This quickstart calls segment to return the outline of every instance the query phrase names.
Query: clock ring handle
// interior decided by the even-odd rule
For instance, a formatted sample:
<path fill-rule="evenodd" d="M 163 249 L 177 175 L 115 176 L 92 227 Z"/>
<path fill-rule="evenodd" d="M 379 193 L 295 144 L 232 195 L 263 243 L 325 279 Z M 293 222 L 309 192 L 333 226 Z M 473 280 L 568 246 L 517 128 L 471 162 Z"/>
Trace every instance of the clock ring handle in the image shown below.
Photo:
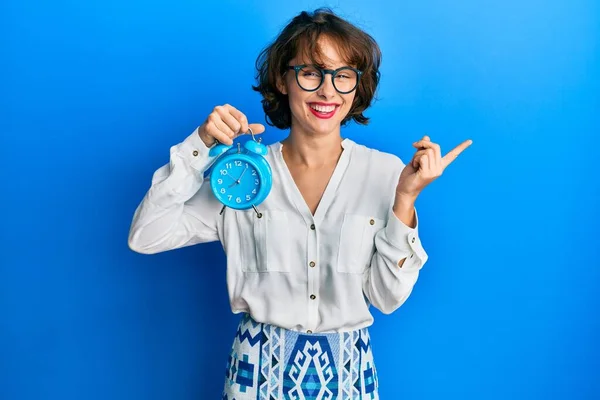
<path fill-rule="evenodd" d="M 258 138 L 258 141 L 256 138 L 254 134 L 254 133 L 250 127 L 248 127 L 248 131 L 244 133 L 247 134 L 249 133 L 252 137 L 252 141 L 253 140 L 256 142 L 260 143 L 262 138 Z M 222 144 L 218 139 L 214 138 L 213 138 L 215 142 L 214 144 L 216 145 L 218 144 Z"/>
<path fill-rule="evenodd" d="M 250 133 L 252 137 L 252 141 L 253 140 L 258 143 L 260 143 L 262 138 L 260 138 L 257 140 L 254 134 L 254 133 L 250 127 L 248 127 L 248 132 L 245 133 Z"/>

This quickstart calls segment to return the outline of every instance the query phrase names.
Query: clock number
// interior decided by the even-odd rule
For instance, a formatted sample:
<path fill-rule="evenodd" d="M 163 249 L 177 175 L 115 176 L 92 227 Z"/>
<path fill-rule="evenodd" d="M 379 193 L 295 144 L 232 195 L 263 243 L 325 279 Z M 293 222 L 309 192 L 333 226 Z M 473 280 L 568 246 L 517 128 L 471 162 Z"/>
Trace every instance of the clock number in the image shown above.
<path fill-rule="evenodd" d="M 224 202 L 228 201 L 230 205 L 234 202 L 239 205 L 244 204 L 251 204 L 252 200 L 255 199 L 261 189 L 261 175 L 254 165 L 248 161 L 231 159 L 226 162 L 220 164 L 222 169 L 218 169 L 220 175 L 215 180 L 218 186 L 214 188 Z M 228 191 L 226 184 L 230 178 L 235 181 L 230 187 L 243 181 L 245 174 L 253 176 L 247 179 L 248 183 L 251 187 L 247 187 L 248 192 L 236 194 L 237 191 Z M 250 184 L 250 180 L 254 182 L 254 186 Z M 229 178 L 223 178 L 226 174 Z M 234 175 L 239 177 L 235 178 Z M 251 171 L 246 171 L 248 169 Z"/>

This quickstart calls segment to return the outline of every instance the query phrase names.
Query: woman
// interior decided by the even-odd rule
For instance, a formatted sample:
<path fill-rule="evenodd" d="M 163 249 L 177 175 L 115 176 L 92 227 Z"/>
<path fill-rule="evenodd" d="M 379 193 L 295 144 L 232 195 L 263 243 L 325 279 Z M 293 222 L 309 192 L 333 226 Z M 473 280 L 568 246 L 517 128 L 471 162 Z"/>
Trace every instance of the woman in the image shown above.
<path fill-rule="evenodd" d="M 280 129 L 291 129 L 286 139 L 268 146 L 267 159 L 273 170 L 273 189 L 260 207 L 262 212 L 227 209 L 223 212 L 203 174 L 213 160 L 208 151 L 217 141 L 229 145 L 238 135 L 250 131 L 263 133 L 265 126 L 249 122 L 243 113 L 230 105 L 217 106 L 204 123 L 170 151 L 170 163 L 155 171 L 150 188 L 134 215 L 128 244 L 134 251 L 149 254 L 220 239 L 227 254 L 227 280 L 232 312 L 243 314 L 227 364 L 223 399 L 350 399 L 360 395 L 378 398 L 378 382 L 368 330 L 373 321 L 369 305 L 389 314 L 402 305 L 411 292 L 427 256 L 419 240 L 414 202 L 419 194 L 471 141 L 466 141 L 442 158 L 439 146 L 426 137 L 412 144 L 417 150 L 407 166 L 394 155 L 367 148 L 341 136 L 341 126 L 352 120 L 360 124 L 369 123 L 363 112 L 369 107 L 379 80 L 380 50 L 369 35 L 325 9 L 311 13 L 301 12 L 259 56 L 257 89 L 261 94 L 268 123 Z"/>

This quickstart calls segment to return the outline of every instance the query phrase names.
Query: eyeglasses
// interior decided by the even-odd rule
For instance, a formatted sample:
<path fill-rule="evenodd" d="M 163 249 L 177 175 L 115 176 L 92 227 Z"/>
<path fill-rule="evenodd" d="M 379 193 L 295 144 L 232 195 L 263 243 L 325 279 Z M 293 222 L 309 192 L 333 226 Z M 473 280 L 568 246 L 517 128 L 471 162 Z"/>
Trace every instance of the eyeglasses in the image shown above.
<path fill-rule="evenodd" d="M 342 67 L 335 70 L 327 69 L 322 69 L 315 65 L 301 64 L 303 65 L 287 66 L 295 71 L 296 80 L 301 89 L 311 92 L 318 90 L 322 86 L 326 74 L 331 74 L 333 85 L 337 92 L 344 94 L 350 93 L 355 90 L 363 72 L 348 66 Z"/>

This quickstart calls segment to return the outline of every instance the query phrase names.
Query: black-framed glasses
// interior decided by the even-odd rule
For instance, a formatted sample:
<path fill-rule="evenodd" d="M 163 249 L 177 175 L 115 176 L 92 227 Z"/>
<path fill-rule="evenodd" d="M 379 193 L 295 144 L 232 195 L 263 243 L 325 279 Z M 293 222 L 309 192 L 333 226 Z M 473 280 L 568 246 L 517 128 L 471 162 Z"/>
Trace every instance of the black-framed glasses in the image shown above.
<path fill-rule="evenodd" d="M 344 94 L 354 91 L 358 85 L 361 76 L 363 72 L 357 69 L 347 66 L 339 68 L 335 70 L 321 68 L 315 65 L 307 64 L 288 66 L 288 69 L 293 69 L 295 72 L 296 80 L 301 89 L 311 92 L 318 90 L 322 86 L 326 74 L 331 74 L 333 85 L 337 92 Z"/>

